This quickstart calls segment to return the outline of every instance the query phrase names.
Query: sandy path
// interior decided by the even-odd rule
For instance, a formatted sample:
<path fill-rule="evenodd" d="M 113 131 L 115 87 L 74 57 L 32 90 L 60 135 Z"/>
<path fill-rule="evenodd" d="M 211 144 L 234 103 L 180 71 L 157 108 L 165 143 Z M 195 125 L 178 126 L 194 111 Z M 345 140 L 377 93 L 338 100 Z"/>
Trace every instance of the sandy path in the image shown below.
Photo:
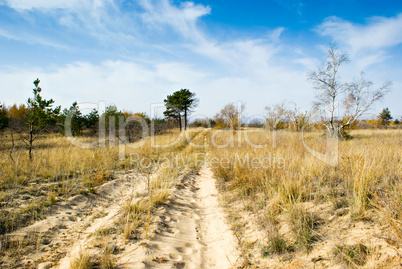
<path fill-rule="evenodd" d="M 231 268 L 235 263 L 239 254 L 237 247 L 237 242 L 225 220 L 225 215 L 218 202 L 218 193 L 212 173 L 209 168 L 204 167 L 198 175 L 189 175 L 183 178 L 176 188 L 168 205 L 158 213 L 160 220 L 155 236 L 150 240 L 133 250 L 128 249 L 121 255 L 119 265 L 124 268 Z"/>
<path fill-rule="evenodd" d="M 91 235 L 99 229 L 110 227 L 114 227 L 117 220 L 120 216 L 121 208 L 123 204 L 127 201 L 132 201 L 137 194 L 146 190 L 146 183 L 143 181 L 137 181 L 133 180 L 131 181 L 127 181 L 123 188 L 117 191 L 117 190 L 107 189 L 116 196 L 110 201 L 113 201 L 108 207 L 104 209 L 107 213 L 104 217 L 98 218 L 88 223 L 87 228 L 82 230 L 80 236 L 75 239 L 75 243 L 70 247 L 66 257 L 60 260 L 58 269 L 69 269 L 72 258 L 77 258 L 84 248 L 85 250 L 88 245 L 90 246 L 92 240 Z"/>
<path fill-rule="evenodd" d="M 24 228 L 20 229 L 9 235 L 14 240 L 18 240 L 22 241 L 32 238 L 36 239 L 33 243 L 29 243 L 22 259 L 15 264 L 15 267 L 28 268 L 70 268 L 70 263 L 73 258 L 77 257 L 82 250 L 91 247 L 91 243 L 94 239 L 92 235 L 99 229 L 111 227 L 116 227 L 115 223 L 120 216 L 120 212 L 123 204 L 135 200 L 140 193 L 146 192 L 146 183 L 137 173 L 129 173 L 118 175 L 116 179 L 106 183 L 97 189 L 97 194 L 77 195 L 65 201 L 53 206 L 51 214 L 44 219 Z M 9 268 L 8 264 L 12 264 L 11 258 L 5 261 L 0 261 L 0 267 Z"/>
<path fill-rule="evenodd" d="M 27 252 L 25 264 L 30 268 L 34 265 L 38 268 L 70 268 L 71 261 L 84 251 L 96 255 L 97 251 L 94 243 L 100 238 L 94 234 L 103 229 L 110 228 L 117 229 L 109 238 L 105 239 L 105 243 L 115 244 L 118 250 L 114 257 L 118 268 L 232 268 L 240 254 L 238 250 L 237 240 L 233 235 L 225 219 L 225 215 L 219 204 L 216 182 L 210 169 L 204 166 L 198 175 L 191 173 L 181 178 L 180 183 L 176 185 L 168 202 L 158 207 L 154 213 L 150 231 L 148 236 L 142 235 L 148 239 L 133 240 L 125 242 L 118 233 L 116 224 L 121 216 L 122 204 L 135 202 L 143 196 L 139 195 L 146 192 L 146 182 L 138 178 L 137 174 L 127 174 L 112 182 L 107 183 L 100 187 L 97 195 L 78 195 L 54 207 L 55 212 L 46 219 L 18 231 L 18 236 L 22 237 L 31 234 L 40 234 L 40 244 L 36 251 Z M 157 171 L 150 179 L 159 176 Z"/>

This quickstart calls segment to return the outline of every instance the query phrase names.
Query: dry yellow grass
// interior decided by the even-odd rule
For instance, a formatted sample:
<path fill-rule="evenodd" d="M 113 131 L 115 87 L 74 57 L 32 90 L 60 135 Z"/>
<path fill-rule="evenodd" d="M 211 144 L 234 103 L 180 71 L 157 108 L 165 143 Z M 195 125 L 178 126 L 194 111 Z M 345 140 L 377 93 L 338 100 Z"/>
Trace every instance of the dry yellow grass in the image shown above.
<path fill-rule="evenodd" d="M 207 152 L 210 166 L 219 181 L 220 189 L 228 198 L 234 230 L 246 252 L 256 249 L 270 258 L 274 255 L 295 255 L 300 252 L 306 255 L 316 255 L 324 242 L 338 236 L 342 240 L 327 249 L 327 260 L 341 263 L 346 261 L 338 257 L 350 252 L 348 247 L 362 244 L 360 250 L 370 246 L 370 238 L 357 242 L 346 242 L 348 237 L 353 237 L 355 230 L 344 225 L 348 223 L 385 227 L 381 232 L 391 246 L 401 253 L 402 231 L 401 130 L 352 130 L 353 140 L 339 142 L 338 165 L 334 167 L 315 158 L 304 147 L 300 133 L 284 131 L 274 133 L 256 129 L 247 129 L 239 131 L 206 129 L 191 129 L 185 133 L 173 132 L 124 147 L 124 152 L 118 145 L 85 149 L 76 147 L 59 134 L 40 137 L 34 150 L 34 160 L 30 162 L 25 150 L 18 142 L 10 159 L 9 155 L 10 143 L 7 137 L 2 137 L 0 143 L 0 197 L 1 207 L 0 230 L 3 235 L 45 216 L 47 207 L 80 193 L 96 193 L 97 186 L 114 179 L 116 173 L 134 171 L 149 179 L 146 194 L 123 205 L 123 215 L 120 232 L 126 240 L 137 236 L 141 229 L 148 233 L 153 209 L 167 200 L 180 175 L 186 172 L 197 170 L 203 163 Z M 304 135 L 304 144 L 320 152 L 326 152 L 326 139 L 321 132 L 309 132 Z M 259 245 L 241 238 L 250 227 L 257 227 L 266 233 L 266 241 Z M 367 254 L 357 265 L 368 263 L 377 255 L 371 248 L 367 248 Z M 94 139 L 78 138 L 84 142 L 98 142 Z M 254 226 L 246 227 L 251 222 Z M 337 226 L 344 227 L 342 231 Z"/>
<path fill-rule="evenodd" d="M 391 234 L 400 236 L 402 229 L 402 214 L 391 214 L 392 209 L 399 212 L 402 204 L 402 169 L 401 130 L 353 130 L 354 139 L 339 142 L 339 149 L 338 165 L 334 167 L 317 159 L 308 152 L 303 145 L 301 133 L 283 131 L 274 133 L 249 129 L 237 132 L 229 131 L 222 131 L 213 137 L 218 146 L 211 145 L 210 157 L 214 173 L 220 180 L 221 190 L 229 196 L 230 202 L 245 205 L 239 216 L 256 216 L 256 222 L 262 230 L 266 229 L 268 240 L 273 240 L 260 247 L 264 253 L 280 253 L 297 251 L 314 252 L 314 245 L 318 245 L 328 237 L 336 237 L 340 231 L 334 226 L 328 235 L 328 229 L 337 219 L 346 214 L 351 222 L 368 221 L 381 226 L 387 223 L 392 229 L 384 229 Z M 326 148 L 325 136 L 319 132 L 304 133 L 304 143 L 322 153 Z M 238 206 L 231 205 L 233 213 L 239 210 Z M 391 247 L 401 248 L 400 242 Z M 258 149 L 255 144 L 266 145 Z M 226 147 L 219 147 L 226 143 L 230 144 Z M 350 237 L 355 236 L 350 229 Z M 365 243 L 370 245 L 370 238 Z M 330 216 L 335 216 L 328 222 Z"/>
<path fill-rule="evenodd" d="M 190 133 L 185 136 L 176 131 L 172 132 L 127 145 L 108 144 L 104 147 L 99 146 L 99 138 L 76 138 L 81 142 L 97 145 L 91 148 L 80 148 L 69 142 L 66 137 L 57 134 L 40 136 L 35 143 L 33 161 L 29 160 L 26 150 L 21 141 L 17 140 L 10 158 L 11 141 L 7 133 L 0 138 L 0 204 L 1 208 L 0 217 L 0 234 L 7 233 L 41 218 L 45 213 L 48 206 L 77 194 L 94 193 L 97 187 L 110 180 L 114 179 L 116 172 L 127 171 L 136 171 L 141 173 L 150 174 L 168 160 L 172 163 L 165 167 L 173 171 L 163 173 L 167 176 L 177 173 L 177 169 L 192 165 L 186 159 L 186 149 L 189 142 L 195 137 L 197 133 Z M 183 155 L 176 161 L 171 160 L 179 153 Z"/>
<path fill-rule="evenodd" d="M 78 194 L 87 194 L 96 199 L 98 186 L 128 173 L 148 182 L 145 191 L 140 192 L 122 204 L 118 228 L 101 236 L 105 240 L 113 240 L 116 236 L 126 241 L 135 239 L 139 237 L 147 237 L 153 217 L 154 209 L 168 200 L 173 189 L 183 175 L 197 170 L 203 162 L 203 158 L 198 159 L 194 156 L 203 150 L 192 146 L 193 142 L 203 145 L 205 136 L 202 129 L 194 132 L 180 133 L 176 131 L 146 139 L 147 140 L 124 146 L 124 150 L 118 145 L 111 145 L 107 147 L 79 148 L 68 142 L 65 137 L 54 135 L 43 136 L 37 141 L 33 161 L 30 162 L 24 148 L 17 144 L 10 159 L 9 154 L 9 143 L 6 137 L 2 137 L 1 163 L 2 167 L 0 184 L 1 214 L 0 225 L 1 239 L 0 257 L 19 262 L 24 258 L 24 253 L 30 251 L 27 246 L 18 244 L 7 234 L 30 224 L 35 221 L 46 217 L 51 205 L 56 204 Z M 95 244 L 93 248 L 89 246 L 105 269 L 113 266 L 114 254 L 103 251 L 99 251 L 98 240 L 94 240 Z M 71 265 L 77 268 L 83 268 L 93 263 L 93 257 L 88 255 L 80 255 L 73 259 Z M 77 138 L 82 141 L 96 144 L 97 139 L 83 138 Z M 105 231 L 96 231 L 95 235 Z M 16 170 L 12 168 L 18 166 Z"/>

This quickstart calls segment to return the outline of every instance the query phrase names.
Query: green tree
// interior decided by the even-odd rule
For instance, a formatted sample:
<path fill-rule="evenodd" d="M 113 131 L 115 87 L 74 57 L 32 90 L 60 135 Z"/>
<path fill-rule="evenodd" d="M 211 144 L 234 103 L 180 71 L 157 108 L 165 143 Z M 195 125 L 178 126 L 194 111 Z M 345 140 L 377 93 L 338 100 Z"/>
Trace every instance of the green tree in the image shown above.
<path fill-rule="evenodd" d="M 388 107 L 386 108 L 384 108 L 380 113 L 378 117 L 382 124 L 384 125 L 388 125 L 390 120 L 394 119 L 393 118 L 391 115 L 391 113 Z"/>
<path fill-rule="evenodd" d="M 194 111 L 192 110 L 199 105 L 198 104 L 199 100 L 196 98 L 196 94 L 191 92 L 187 89 L 181 89 L 179 92 L 181 107 L 182 105 L 182 110 L 184 113 L 184 128 L 186 131 L 188 122 L 187 118 L 190 113 Z"/>
<path fill-rule="evenodd" d="M 97 110 L 95 109 L 93 109 L 90 113 L 84 116 L 84 123 L 85 127 L 91 131 L 94 134 L 98 128 L 99 124 L 99 114 Z"/>
<path fill-rule="evenodd" d="M 106 128 L 106 133 L 108 133 L 112 132 L 117 135 L 116 130 L 118 130 L 119 124 L 119 117 L 123 117 L 123 113 L 117 109 L 118 108 L 114 105 L 109 105 L 111 106 L 106 107 L 105 112 L 102 114 L 101 119 L 102 123 L 104 123 Z"/>
<path fill-rule="evenodd" d="M 9 120 L 7 114 L 7 112 L 1 103 L 0 106 L 0 131 L 4 129 L 8 126 Z"/>
<path fill-rule="evenodd" d="M 137 113 L 133 114 L 125 112 L 124 115 L 125 119 L 124 124 L 125 122 L 125 133 L 129 142 L 133 142 L 148 136 L 149 124 L 150 126 L 151 121 L 147 115 L 146 113 Z"/>
<path fill-rule="evenodd" d="M 55 107 L 57 108 L 52 108 L 54 101 L 53 99 L 45 100 L 41 95 L 42 90 L 39 86 L 40 81 L 41 80 L 37 79 L 32 83 L 36 86 L 33 90 L 34 98 L 28 98 L 27 103 L 27 111 L 25 116 L 22 120 L 22 129 L 18 129 L 17 131 L 20 136 L 22 140 L 27 146 L 30 160 L 32 156 L 33 143 L 40 133 L 45 131 L 52 126 L 56 126 L 57 119 L 60 112 L 60 106 Z"/>
<path fill-rule="evenodd" d="M 84 126 L 85 120 L 77 104 L 77 102 L 74 102 L 69 109 L 64 109 L 61 116 L 62 120 L 62 126 L 65 133 L 65 128 L 70 128 L 72 136 L 78 135 L 81 133 Z M 69 126 L 64 125 L 66 124 L 67 122 Z"/>
<path fill-rule="evenodd" d="M 178 121 L 179 125 L 180 131 L 182 130 L 182 107 L 180 101 L 180 97 L 177 91 L 171 95 L 168 95 L 166 99 L 164 99 L 164 101 L 166 109 L 163 113 L 167 120 L 171 120 Z"/>
<path fill-rule="evenodd" d="M 179 122 L 180 130 L 182 130 L 182 117 L 184 117 L 184 128 L 186 131 L 187 127 L 188 119 L 187 121 L 188 116 L 197 105 L 199 100 L 196 98 L 196 94 L 189 91 L 189 89 L 182 89 L 175 92 L 171 95 L 168 95 L 164 102 L 165 102 L 166 110 L 164 113 L 165 117 L 168 119 L 178 120 Z"/>

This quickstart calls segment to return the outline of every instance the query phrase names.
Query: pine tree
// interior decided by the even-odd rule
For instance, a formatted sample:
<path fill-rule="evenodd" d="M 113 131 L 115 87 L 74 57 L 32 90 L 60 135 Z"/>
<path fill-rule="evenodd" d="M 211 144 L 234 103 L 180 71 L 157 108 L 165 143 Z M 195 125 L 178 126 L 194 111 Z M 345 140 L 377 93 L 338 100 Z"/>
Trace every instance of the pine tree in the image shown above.
<path fill-rule="evenodd" d="M 40 133 L 46 130 L 48 127 L 56 125 L 57 118 L 60 113 L 60 106 L 53 109 L 52 108 L 54 101 L 53 99 L 46 100 L 40 95 L 42 90 L 39 86 L 40 81 L 41 80 L 37 79 L 33 82 L 35 86 L 33 90 L 34 98 L 28 98 L 27 103 L 27 113 L 25 119 L 23 119 L 24 125 L 26 130 L 18 130 L 18 132 L 23 141 L 28 147 L 29 159 L 32 159 L 32 155 L 33 143 Z M 23 135 L 23 131 L 28 135 L 26 136 Z"/>
<path fill-rule="evenodd" d="M 0 131 L 4 129 L 8 126 L 9 120 L 7 116 L 7 112 L 6 111 L 3 107 L 1 103 L 0 105 Z"/>
<path fill-rule="evenodd" d="M 180 130 L 182 130 L 182 117 L 184 117 L 184 128 L 186 131 L 188 122 L 187 120 L 188 116 L 192 111 L 198 104 L 198 100 L 195 93 L 190 92 L 190 90 L 186 89 L 182 89 L 179 91 L 175 91 L 172 95 L 168 95 L 166 99 L 164 100 L 166 108 L 164 114 L 167 119 L 171 119 L 179 121 Z"/>
<path fill-rule="evenodd" d="M 380 113 L 378 117 L 380 121 L 381 121 L 383 125 L 388 125 L 389 121 L 392 120 L 393 116 L 392 118 L 391 113 L 388 107 L 386 108 L 384 108 Z"/>

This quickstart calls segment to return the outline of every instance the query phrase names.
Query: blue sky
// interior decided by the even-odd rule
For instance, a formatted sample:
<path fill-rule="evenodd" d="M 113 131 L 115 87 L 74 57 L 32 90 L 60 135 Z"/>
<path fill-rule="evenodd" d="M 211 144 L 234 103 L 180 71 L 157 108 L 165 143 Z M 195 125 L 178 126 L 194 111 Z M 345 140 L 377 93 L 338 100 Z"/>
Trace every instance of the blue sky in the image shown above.
<path fill-rule="evenodd" d="M 351 62 L 342 69 L 341 76 L 343 81 L 350 81 L 362 71 L 378 86 L 389 79 L 393 82 L 392 92 L 380 103 L 376 105 L 368 116 L 379 113 L 382 108 L 388 106 L 394 117 L 401 117 L 402 81 L 402 1 L 396 0 L 373 1 L 343 0 L 334 1 L 280 0 L 231 1 L 223 0 L 188 1 L 150 0 L 127 1 L 121 0 L 0 0 L 0 101 L 7 105 L 24 103 L 31 94 L 34 80 L 40 78 L 44 96 L 65 107 L 76 101 L 88 109 L 98 103 L 115 104 L 120 109 L 151 114 L 150 110 L 151 104 L 161 103 L 166 95 L 182 88 L 188 88 L 198 95 L 200 102 L 195 114 L 213 116 L 227 103 L 241 101 L 245 103 L 247 116 L 263 114 L 265 106 L 283 101 L 296 103 L 301 109 L 309 109 L 314 99 L 314 89 L 307 79 L 307 72 L 318 68 L 324 59 L 325 50 L 330 43 L 336 42 L 338 47 L 349 54 Z M 162 108 L 158 108 L 158 115 L 162 114 Z"/>

